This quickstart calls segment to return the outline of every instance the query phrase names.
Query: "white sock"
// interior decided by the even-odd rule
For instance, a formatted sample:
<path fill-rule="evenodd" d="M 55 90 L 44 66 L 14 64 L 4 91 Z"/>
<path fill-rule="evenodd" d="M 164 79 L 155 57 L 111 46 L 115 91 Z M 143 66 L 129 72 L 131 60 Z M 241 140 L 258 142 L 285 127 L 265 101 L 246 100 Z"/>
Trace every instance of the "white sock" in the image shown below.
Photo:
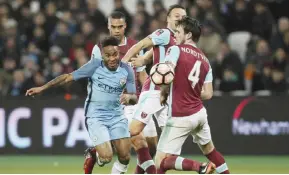
<path fill-rule="evenodd" d="M 111 172 L 111 174 L 122 174 L 127 172 L 128 166 L 129 165 L 124 165 L 119 162 L 120 161 L 116 160 L 113 165 Z"/>

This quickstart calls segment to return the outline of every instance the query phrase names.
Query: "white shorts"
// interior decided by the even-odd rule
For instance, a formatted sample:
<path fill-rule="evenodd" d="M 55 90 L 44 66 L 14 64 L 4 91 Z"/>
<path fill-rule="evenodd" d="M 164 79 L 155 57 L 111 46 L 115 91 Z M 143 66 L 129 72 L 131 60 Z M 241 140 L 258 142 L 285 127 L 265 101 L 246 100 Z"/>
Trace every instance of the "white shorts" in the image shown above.
<path fill-rule="evenodd" d="M 166 125 L 163 130 L 161 135 L 160 138 L 157 149 L 158 150 L 165 153 L 171 154 L 180 155 L 182 147 L 182 146 L 189 135 L 193 135 L 193 141 L 198 144 L 200 145 L 204 145 L 210 142 L 211 140 L 211 134 L 207 119 L 207 113 L 205 108 L 202 108 L 200 111 L 190 116 L 180 117 L 173 117 L 169 118 Z"/>
<path fill-rule="evenodd" d="M 145 127 L 143 131 L 144 136 L 147 137 L 155 137 L 157 136 L 157 132 L 155 124 L 156 123 L 152 120 L 150 120 L 148 124 Z M 128 120 L 128 124 L 130 125 L 133 118 L 133 116 L 137 106 L 135 105 L 128 105 L 130 106 L 125 106 L 124 109 L 124 114 L 125 116 Z"/>
<path fill-rule="evenodd" d="M 134 116 L 133 118 L 147 125 L 148 125 L 149 122 L 153 120 L 152 118 L 153 114 L 155 116 L 159 126 L 161 127 L 165 126 L 166 122 L 168 118 L 168 110 L 167 106 L 161 106 L 160 101 L 160 91 L 158 90 L 153 90 L 149 91 L 141 92 Z"/>

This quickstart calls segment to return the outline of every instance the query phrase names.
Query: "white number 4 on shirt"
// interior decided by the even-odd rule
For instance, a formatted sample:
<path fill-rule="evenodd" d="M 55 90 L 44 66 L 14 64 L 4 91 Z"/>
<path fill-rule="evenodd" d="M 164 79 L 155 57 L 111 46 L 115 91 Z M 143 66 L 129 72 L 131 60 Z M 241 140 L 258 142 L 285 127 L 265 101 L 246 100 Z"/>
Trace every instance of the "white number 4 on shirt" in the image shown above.
<path fill-rule="evenodd" d="M 200 69 L 201 65 L 201 61 L 197 60 L 199 61 L 196 61 L 188 77 L 188 78 L 192 83 L 192 87 L 194 88 L 199 81 Z"/>

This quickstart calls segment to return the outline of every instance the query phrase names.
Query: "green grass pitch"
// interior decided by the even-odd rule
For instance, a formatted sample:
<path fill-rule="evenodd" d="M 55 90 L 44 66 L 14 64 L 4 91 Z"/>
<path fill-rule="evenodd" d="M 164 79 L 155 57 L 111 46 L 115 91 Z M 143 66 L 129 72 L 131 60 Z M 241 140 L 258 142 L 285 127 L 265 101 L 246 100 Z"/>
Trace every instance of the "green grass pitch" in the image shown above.
<path fill-rule="evenodd" d="M 18 173 L 27 174 L 35 174 L 39 173 L 48 174 L 82 174 L 83 156 L 6 156 L 2 155 L 0 158 L 0 174 L 14 174 Z M 242 174 L 268 174 L 289 173 L 289 156 L 225 156 L 226 160 L 231 172 L 231 173 Z M 100 168 L 96 166 L 93 173 L 97 174 L 100 173 L 109 174 L 112 166 L 112 162 L 104 167 Z M 133 170 L 136 164 L 136 159 L 133 157 L 129 166 L 128 173 L 133 173 Z M 191 155 L 192 156 L 184 156 L 192 159 L 203 161 L 207 161 L 204 157 L 199 155 L 195 156 Z M 178 171 L 169 171 L 170 174 L 177 173 L 179 174 L 184 172 Z M 185 172 L 186 173 L 193 173 L 191 172 Z"/>

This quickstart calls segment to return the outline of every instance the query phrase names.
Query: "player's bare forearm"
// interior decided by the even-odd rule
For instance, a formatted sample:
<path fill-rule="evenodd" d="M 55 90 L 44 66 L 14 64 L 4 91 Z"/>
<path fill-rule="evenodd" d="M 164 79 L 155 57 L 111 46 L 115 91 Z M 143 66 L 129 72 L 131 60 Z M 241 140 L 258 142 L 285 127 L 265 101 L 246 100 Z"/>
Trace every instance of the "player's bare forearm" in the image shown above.
<path fill-rule="evenodd" d="M 65 84 L 72 81 L 73 79 L 72 74 L 65 74 L 61 75 L 52 80 L 44 85 L 40 87 L 37 87 L 31 88 L 27 90 L 25 95 L 28 96 L 30 96 L 35 97 L 33 96 L 39 94 L 48 89 L 52 87 L 53 87 Z"/>
<path fill-rule="evenodd" d="M 151 50 L 146 52 L 144 55 L 136 57 L 131 58 L 130 60 L 133 66 L 136 67 L 141 67 L 147 65 L 152 62 L 153 58 L 153 51 L 151 48 Z"/>
<path fill-rule="evenodd" d="M 149 47 L 153 46 L 153 43 L 150 38 L 147 37 L 145 38 L 144 39 L 140 41 L 132 47 L 131 47 L 123 58 L 122 61 L 125 62 L 129 62 L 131 58 L 138 54 L 140 51 Z"/>
<path fill-rule="evenodd" d="M 150 64 L 153 60 L 153 49 L 151 49 L 145 53 L 144 56 L 144 62 L 143 60 L 144 65 L 146 65 Z"/>
<path fill-rule="evenodd" d="M 46 90 L 52 87 L 54 87 L 66 84 L 67 83 L 72 81 L 73 79 L 72 74 L 65 74 L 61 75 L 50 81 L 44 85 L 42 87 L 43 90 Z"/>

